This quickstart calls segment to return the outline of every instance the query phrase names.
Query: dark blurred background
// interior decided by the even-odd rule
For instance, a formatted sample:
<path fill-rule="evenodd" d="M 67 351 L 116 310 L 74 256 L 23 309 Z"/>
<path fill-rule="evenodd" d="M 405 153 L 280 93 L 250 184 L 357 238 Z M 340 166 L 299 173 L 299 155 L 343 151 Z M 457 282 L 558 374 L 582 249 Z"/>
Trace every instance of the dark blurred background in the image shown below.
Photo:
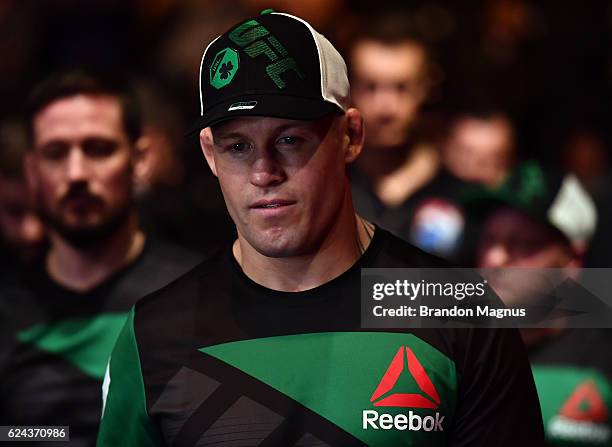
<path fill-rule="evenodd" d="M 429 116 L 443 118 L 447 111 L 474 98 L 483 98 L 510 113 L 516 127 L 518 156 L 571 170 L 581 179 L 596 199 L 603 195 L 610 166 L 610 133 L 607 124 L 612 78 L 612 55 L 610 51 L 610 32 L 612 28 L 612 3 L 605 1 L 466 0 L 462 2 L 333 0 L 248 0 L 225 2 L 206 0 L 87 0 L 0 0 L 0 120 L 5 121 L 20 113 L 23 100 L 33 85 L 55 70 L 75 66 L 127 72 L 139 87 L 145 111 L 145 123 L 160 144 L 158 170 L 153 175 L 151 184 L 162 189 L 146 217 L 169 238 L 205 248 L 217 236 L 203 231 L 200 241 L 181 241 L 181 224 L 210 225 L 230 237 L 232 232 L 215 183 L 209 174 L 195 140 L 185 140 L 181 133 L 199 112 L 197 81 L 201 53 L 209 41 L 235 22 L 270 7 L 304 17 L 344 52 L 373 17 L 390 11 L 406 13 L 410 23 L 405 24 L 431 44 L 436 62 L 433 72 L 434 89 L 423 109 Z M 175 210 L 196 209 L 190 216 Z"/>
<path fill-rule="evenodd" d="M 122 326 L 98 326 L 97 338 L 77 337 L 103 367 L 85 382 L 63 360 L 7 334 L 9 325 L 25 331 L 39 314 L 53 323 L 48 326 L 52 337 L 55 324 L 86 310 L 87 323 L 116 310 L 104 304 L 127 298 L 119 309 L 123 313 L 139 298 L 173 279 L 158 273 L 192 258 L 183 251 L 205 252 L 236 237 L 217 182 L 205 162 L 196 137 L 184 137 L 185 131 L 200 112 L 198 79 L 202 54 L 209 42 L 235 24 L 268 8 L 300 16 L 329 38 L 348 60 L 353 100 L 366 119 L 366 145 L 359 159 L 348 169 L 357 213 L 428 251 L 463 266 L 559 268 L 569 266 L 612 267 L 612 199 L 610 110 L 612 87 L 612 2 L 600 0 L 465 0 L 461 1 L 317 0 L 0 0 L 0 320 L 0 417 L 22 414 L 10 407 L 25 408 L 23 420 L 34 426 L 31 410 L 63 417 L 53 399 L 65 400 L 78 419 L 85 415 L 91 429 L 72 423 L 94 438 L 99 416 L 100 387 L 108 354 L 95 347 Z M 22 119 L 24 101 L 35 85 L 56 71 L 77 68 L 128 75 L 142 108 L 143 136 L 151 154 L 146 172 L 132 192 L 144 234 L 184 246 L 170 251 L 148 251 L 130 264 L 104 265 L 104 257 L 88 256 L 88 244 L 69 244 L 75 260 L 94 259 L 93 267 L 106 267 L 105 274 L 77 290 L 52 278 L 48 253 L 62 244 L 55 227 L 47 226 L 26 182 L 22 160 L 28 144 Z M 567 401 L 571 408 L 596 380 L 607 405 L 595 399 L 594 409 L 612 408 L 612 364 L 610 358 L 611 330 L 546 332 L 527 337 L 543 410 Z M 483 226 L 482 206 L 467 203 L 463 193 L 485 190 L 524 199 L 531 209 L 490 210 Z M 587 433 L 598 424 L 607 437 L 600 445 L 610 445 L 610 418 L 603 413 L 576 410 L 575 433 Z M 584 369 L 583 381 L 569 386 L 563 369 L 557 367 L 559 383 L 545 374 L 538 380 L 537 367 L 550 364 L 565 366 L 573 378 L 578 366 Z M 90 384 L 88 407 L 76 404 L 74 383 Z M 54 390 L 31 397 L 42 405 L 31 405 L 20 390 Z M 63 379 L 61 396 L 52 386 L 29 386 L 57 378 Z M 14 346 L 33 348 L 29 365 Z M 11 283 L 21 273 L 26 273 L 21 285 Z M 100 250 L 104 254 L 106 239 L 97 240 Z M 3 296 L 2 285 L 17 290 Z M 564 174 L 547 176 L 549 168 Z M 556 421 L 556 410 L 544 419 Z M 36 307 L 22 297 L 31 295 Z M 124 294 L 121 281 L 130 286 Z"/>

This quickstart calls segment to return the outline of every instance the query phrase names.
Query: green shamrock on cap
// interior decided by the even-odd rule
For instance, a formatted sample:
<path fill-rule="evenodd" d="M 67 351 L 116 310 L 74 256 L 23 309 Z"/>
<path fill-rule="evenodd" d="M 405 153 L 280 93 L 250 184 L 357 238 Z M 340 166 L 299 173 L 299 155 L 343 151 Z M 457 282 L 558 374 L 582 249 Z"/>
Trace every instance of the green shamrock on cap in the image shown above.
<path fill-rule="evenodd" d="M 233 49 L 228 47 L 222 50 L 217 53 L 210 68 L 210 84 L 217 89 L 224 87 L 232 81 L 239 67 L 239 54 Z"/>

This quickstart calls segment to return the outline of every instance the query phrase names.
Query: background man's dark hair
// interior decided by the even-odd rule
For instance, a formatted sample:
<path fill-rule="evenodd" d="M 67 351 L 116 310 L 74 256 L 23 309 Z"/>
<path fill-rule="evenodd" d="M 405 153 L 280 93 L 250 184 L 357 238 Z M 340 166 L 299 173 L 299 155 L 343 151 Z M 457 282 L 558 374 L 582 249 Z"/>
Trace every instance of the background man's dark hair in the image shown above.
<path fill-rule="evenodd" d="M 396 44 L 405 41 L 413 41 L 427 47 L 427 43 L 423 37 L 412 24 L 413 18 L 409 14 L 393 12 L 394 13 L 387 12 L 378 16 L 373 19 L 370 16 L 368 26 L 359 29 L 359 33 L 355 36 L 355 40 L 374 40 L 390 44 Z"/>
<path fill-rule="evenodd" d="M 25 131 L 25 125 L 16 119 L 10 119 L 5 121 L 0 122 L 0 176 L 12 180 L 24 180 L 23 163 L 23 159 L 27 146 Z"/>
<path fill-rule="evenodd" d="M 25 119 L 30 146 L 34 140 L 33 122 L 36 114 L 54 101 L 82 94 L 91 95 L 106 95 L 116 97 L 119 101 L 121 108 L 123 126 L 129 139 L 133 144 L 141 135 L 142 127 L 140 109 L 137 98 L 133 92 L 128 81 L 120 75 L 100 74 L 82 70 L 61 71 L 45 79 L 32 90 L 26 101 L 25 110 Z"/>
<path fill-rule="evenodd" d="M 499 105 L 495 102 L 483 97 L 479 97 L 470 97 L 455 104 L 449 109 L 449 117 L 451 120 L 465 118 L 470 118 L 482 120 L 488 120 L 499 117 L 506 119 L 511 122 L 514 121 L 509 111 Z"/>
<path fill-rule="evenodd" d="M 430 68 L 429 66 L 433 57 L 431 46 L 425 37 L 412 25 L 413 18 L 406 13 L 386 13 L 374 18 L 366 17 L 362 19 L 363 26 L 357 28 L 357 32 L 352 36 L 351 43 L 352 48 L 362 41 L 373 41 L 382 43 L 386 45 L 395 45 L 407 42 L 422 48 L 425 53 L 426 69 Z M 350 66 L 350 56 L 347 61 Z"/>
<path fill-rule="evenodd" d="M 384 13 L 375 17 L 362 17 L 360 26 L 356 27 L 356 31 L 352 36 L 346 52 L 347 56 L 346 61 L 350 80 L 355 82 L 353 67 L 356 55 L 355 50 L 362 42 L 372 42 L 388 46 L 394 46 L 408 44 L 423 51 L 424 58 L 420 73 L 420 80 L 427 93 L 424 107 L 428 107 L 427 103 L 433 98 L 437 98 L 440 94 L 439 90 L 444 77 L 443 72 L 438 63 L 438 56 L 430 41 L 415 24 L 415 18 L 409 14 L 397 11 Z"/>
<path fill-rule="evenodd" d="M 447 112 L 444 121 L 443 127 L 445 130 L 443 136 L 447 137 L 457 123 L 464 119 L 474 119 L 484 121 L 489 121 L 495 119 L 501 119 L 505 121 L 511 134 L 512 142 L 517 152 L 522 145 L 519 140 L 520 136 L 516 124 L 515 118 L 511 112 L 497 103 L 481 95 L 467 95 L 466 98 L 453 105 Z"/>

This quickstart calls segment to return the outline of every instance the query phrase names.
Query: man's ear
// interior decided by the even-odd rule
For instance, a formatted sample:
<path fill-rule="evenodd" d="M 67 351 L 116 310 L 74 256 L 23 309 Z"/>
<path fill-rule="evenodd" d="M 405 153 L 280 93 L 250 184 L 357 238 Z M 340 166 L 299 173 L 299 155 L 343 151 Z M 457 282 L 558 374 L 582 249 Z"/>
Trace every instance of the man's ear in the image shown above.
<path fill-rule="evenodd" d="M 200 143 L 202 151 L 211 170 L 216 177 L 217 173 L 214 156 L 214 142 L 212 132 L 210 126 L 201 130 L 200 135 Z"/>
<path fill-rule="evenodd" d="M 135 152 L 134 151 L 133 167 L 134 181 L 136 185 L 147 187 L 150 183 L 153 176 L 154 168 L 154 155 L 151 146 L 152 142 L 150 137 L 145 134 L 138 139 L 134 144 Z"/>
<path fill-rule="evenodd" d="M 363 149 L 365 133 L 364 130 L 364 121 L 358 109 L 354 108 L 349 108 L 345 115 L 346 121 L 346 130 L 344 138 L 345 142 L 344 148 L 345 152 L 345 160 L 347 164 L 351 163 L 357 159 Z"/>

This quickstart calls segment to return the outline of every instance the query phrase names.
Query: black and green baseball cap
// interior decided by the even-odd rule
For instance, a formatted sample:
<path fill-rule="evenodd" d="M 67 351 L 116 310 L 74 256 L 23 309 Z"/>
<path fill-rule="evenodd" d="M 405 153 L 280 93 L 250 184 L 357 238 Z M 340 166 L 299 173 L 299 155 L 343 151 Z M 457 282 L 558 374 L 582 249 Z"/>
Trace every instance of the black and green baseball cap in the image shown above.
<path fill-rule="evenodd" d="M 222 121 L 241 116 L 261 116 L 305 120 L 317 119 L 330 114 L 341 114 L 348 110 L 350 91 L 345 62 L 333 45 L 304 20 L 294 16 L 267 10 L 259 16 L 243 21 L 212 41 L 203 52 L 200 69 L 200 94 L 201 116 L 188 133 L 192 133 Z"/>
<path fill-rule="evenodd" d="M 500 187 L 493 189 L 488 189 L 484 187 L 475 187 L 467 191 L 461 198 L 461 202 L 469 216 L 476 217 L 484 217 L 498 207 L 505 206 L 521 211 L 535 220 L 551 226 L 565 236 L 570 243 L 583 243 L 588 241 L 592 236 L 595 230 L 597 219 L 597 212 L 592 198 L 574 175 L 544 168 L 536 162 L 528 161 L 518 166 Z"/>

